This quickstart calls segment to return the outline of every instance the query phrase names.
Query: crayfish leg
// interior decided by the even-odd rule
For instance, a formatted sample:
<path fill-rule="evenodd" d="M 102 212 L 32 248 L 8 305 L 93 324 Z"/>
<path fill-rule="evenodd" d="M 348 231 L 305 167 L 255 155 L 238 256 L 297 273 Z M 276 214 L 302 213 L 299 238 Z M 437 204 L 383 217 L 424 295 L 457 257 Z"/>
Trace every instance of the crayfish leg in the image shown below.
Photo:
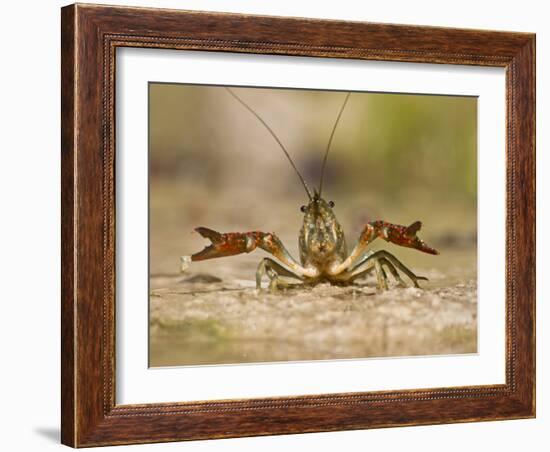
<path fill-rule="evenodd" d="M 376 271 L 379 290 L 386 290 L 388 287 L 388 278 L 386 273 L 384 267 L 388 268 L 400 286 L 405 287 L 407 286 L 399 274 L 397 270 L 398 269 L 410 278 L 415 288 L 420 288 L 418 280 L 427 280 L 426 277 L 416 275 L 398 259 L 392 254 L 385 250 L 381 250 L 368 255 L 350 270 L 348 274 L 343 276 L 350 282 L 369 274 L 374 270 Z"/>
<path fill-rule="evenodd" d="M 256 289 L 261 289 L 261 281 L 264 275 L 267 275 L 270 280 L 269 287 L 270 291 L 275 291 L 283 285 L 288 286 L 280 280 L 280 277 L 284 277 L 293 278 L 302 281 L 304 279 L 297 275 L 270 258 L 263 258 L 258 266 L 256 273 Z"/>

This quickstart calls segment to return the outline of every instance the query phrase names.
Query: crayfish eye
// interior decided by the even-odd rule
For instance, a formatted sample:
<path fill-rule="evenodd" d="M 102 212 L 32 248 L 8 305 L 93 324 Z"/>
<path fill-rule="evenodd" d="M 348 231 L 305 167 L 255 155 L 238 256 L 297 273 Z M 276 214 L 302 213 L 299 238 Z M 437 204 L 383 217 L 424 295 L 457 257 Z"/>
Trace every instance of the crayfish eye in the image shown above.
<path fill-rule="evenodd" d="M 336 204 L 332 201 L 328 201 L 330 202 L 328 203 L 331 208 L 333 208 L 335 205 Z"/>
<path fill-rule="evenodd" d="M 301 212 L 305 213 L 306 209 L 306 207 L 307 206 L 303 205 L 300 207 Z"/>

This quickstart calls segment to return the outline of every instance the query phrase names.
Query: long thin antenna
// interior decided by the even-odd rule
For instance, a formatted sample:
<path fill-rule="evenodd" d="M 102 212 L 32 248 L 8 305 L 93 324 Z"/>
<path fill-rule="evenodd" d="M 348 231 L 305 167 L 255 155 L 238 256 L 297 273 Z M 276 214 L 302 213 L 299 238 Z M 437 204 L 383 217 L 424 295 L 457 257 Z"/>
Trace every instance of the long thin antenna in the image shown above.
<path fill-rule="evenodd" d="M 330 148 L 333 138 L 336 129 L 342 114 L 350 96 L 352 92 L 348 92 L 345 98 L 337 117 L 335 122 L 328 142 L 323 161 L 321 171 L 320 181 L 318 194 L 320 198 L 321 197 L 323 182 L 324 174 L 327 160 Z"/>
<path fill-rule="evenodd" d="M 286 149 L 282 143 L 274 132 L 266 122 L 245 102 L 232 90 L 226 86 L 227 91 L 240 103 L 258 119 L 265 127 L 270 133 L 279 145 L 297 174 L 305 189 L 309 199 L 312 199 L 312 194 L 304 179 L 298 170 Z"/>

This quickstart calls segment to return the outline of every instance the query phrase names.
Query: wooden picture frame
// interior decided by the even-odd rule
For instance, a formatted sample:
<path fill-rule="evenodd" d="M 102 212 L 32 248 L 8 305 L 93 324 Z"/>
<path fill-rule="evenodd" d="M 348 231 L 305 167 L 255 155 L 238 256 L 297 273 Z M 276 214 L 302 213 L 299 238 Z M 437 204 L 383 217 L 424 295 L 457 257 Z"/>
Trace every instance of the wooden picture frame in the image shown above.
<path fill-rule="evenodd" d="M 62 362 L 62 443 L 76 447 L 339 430 L 491 420 L 529 418 L 535 416 L 535 38 L 533 34 L 350 22 L 75 4 L 62 8 Z M 114 125 L 115 50 L 119 47 L 138 47 L 357 59 L 502 67 L 506 69 L 506 383 L 501 385 L 461 387 L 200 402 L 180 402 L 140 405 L 116 405 L 115 400 L 115 142 Z"/>

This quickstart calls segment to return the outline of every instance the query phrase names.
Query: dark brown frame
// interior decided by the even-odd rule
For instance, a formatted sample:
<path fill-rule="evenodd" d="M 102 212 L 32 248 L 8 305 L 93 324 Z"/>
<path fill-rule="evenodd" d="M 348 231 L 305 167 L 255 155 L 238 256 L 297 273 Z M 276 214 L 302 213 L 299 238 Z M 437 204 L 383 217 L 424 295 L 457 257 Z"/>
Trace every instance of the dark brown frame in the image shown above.
<path fill-rule="evenodd" d="M 535 417 L 535 34 L 226 14 L 76 4 L 62 8 L 62 427 L 62 442 L 74 447 L 337 430 Z M 355 393 L 191 403 L 173 403 L 119 406 L 115 404 L 114 320 L 115 316 L 115 242 L 114 106 L 115 48 L 124 46 L 416 62 L 506 67 L 507 142 L 506 147 L 507 182 L 506 238 L 506 383 L 501 385 Z"/>

